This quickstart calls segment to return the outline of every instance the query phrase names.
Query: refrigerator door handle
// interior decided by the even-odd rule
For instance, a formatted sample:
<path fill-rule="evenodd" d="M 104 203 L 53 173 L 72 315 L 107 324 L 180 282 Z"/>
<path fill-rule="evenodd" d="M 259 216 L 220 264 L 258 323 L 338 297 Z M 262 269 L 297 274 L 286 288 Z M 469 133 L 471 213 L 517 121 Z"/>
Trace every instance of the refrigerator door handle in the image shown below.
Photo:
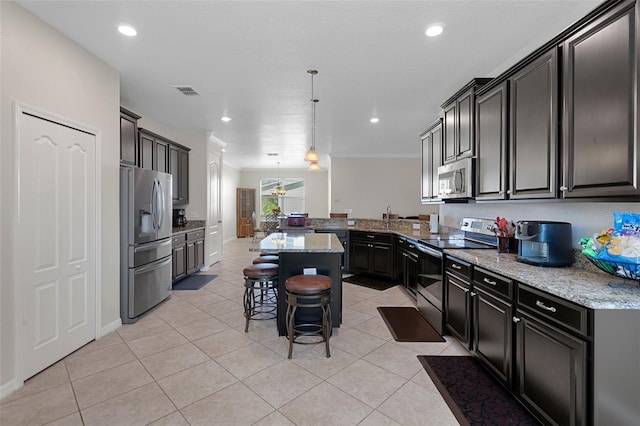
<path fill-rule="evenodd" d="M 164 222 L 164 206 L 165 202 L 164 197 L 164 189 L 160 180 L 156 180 L 157 186 L 157 190 L 156 194 L 157 196 L 156 201 L 159 213 L 158 222 L 158 231 L 160 231 Z"/>
<path fill-rule="evenodd" d="M 154 179 L 153 186 L 153 190 L 152 194 L 153 200 L 153 210 L 154 212 L 153 217 L 155 230 L 157 233 L 160 229 L 159 222 L 159 218 L 158 218 L 161 205 L 160 207 L 158 204 L 158 186 L 159 184 L 157 179 Z"/>
<path fill-rule="evenodd" d="M 151 215 L 152 225 L 154 231 L 157 231 L 155 216 L 155 180 L 154 180 L 152 185 L 149 203 L 150 203 L 150 207 L 149 207 Z"/>

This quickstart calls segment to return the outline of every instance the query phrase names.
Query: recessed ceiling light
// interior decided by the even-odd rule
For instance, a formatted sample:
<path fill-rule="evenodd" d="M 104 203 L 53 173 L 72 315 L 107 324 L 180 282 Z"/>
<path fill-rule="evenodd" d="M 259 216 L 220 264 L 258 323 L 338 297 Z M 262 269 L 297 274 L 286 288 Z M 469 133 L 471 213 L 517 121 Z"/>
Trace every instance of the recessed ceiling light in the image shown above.
<path fill-rule="evenodd" d="M 221 121 L 226 122 L 230 122 L 232 119 L 230 117 L 226 116 L 222 116 L 221 119 Z"/>
<path fill-rule="evenodd" d="M 132 27 L 127 25 L 122 25 L 118 27 L 118 31 L 124 35 L 132 37 L 137 35 L 137 31 Z"/>
<path fill-rule="evenodd" d="M 439 25 L 435 25 L 428 27 L 425 33 L 426 35 L 430 37 L 434 37 L 440 35 L 443 31 L 443 27 Z"/>
<path fill-rule="evenodd" d="M 370 119 L 370 122 L 373 123 L 377 123 L 379 122 L 379 118 L 375 117 L 374 117 Z"/>

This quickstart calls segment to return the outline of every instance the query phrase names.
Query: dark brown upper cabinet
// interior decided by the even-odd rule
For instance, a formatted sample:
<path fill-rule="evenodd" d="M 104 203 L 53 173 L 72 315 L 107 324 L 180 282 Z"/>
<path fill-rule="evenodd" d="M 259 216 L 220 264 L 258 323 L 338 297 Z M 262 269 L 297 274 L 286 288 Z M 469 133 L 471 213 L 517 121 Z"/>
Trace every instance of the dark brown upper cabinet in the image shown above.
<path fill-rule="evenodd" d="M 141 131 L 139 134 L 139 167 L 151 170 L 156 170 L 154 166 L 154 155 L 155 151 L 156 137 Z"/>
<path fill-rule="evenodd" d="M 138 149 L 137 136 L 138 138 L 137 120 L 141 117 L 134 113 L 123 108 L 120 108 L 120 158 L 121 164 L 136 166 L 138 157 Z"/>
<path fill-rule="evenodd" d="M 462 158 L 471 157 L 475 154 L 475 91 L 484 84 L 491 80 L 487 78 L 477 78 L 470 82 L 454 95 L 441 105 L 443 109 L 443 146 L 442 150 L 443 164 L 449 163 Z"/>
<path fill-rule="evenodd" d="M 172 174 L 172 194 L 173 204 L 188 204 L 189 198 L 189 153 L 190 149 L 169 140 L 159 135 L 142 128 L 138 130 L 139 138 L 139 167 L 151 169 Z"/>
<path fill-rule="evenodd" d="M 638 15 L 636 1 L 625 1 L 596 20 L 563 42 L 563 171 L 561 188 L 561 197 L 640 196 L 639 172 L 640 160 L 638 137 L 640 82 L 638 77 L 640 37 L 638 33 Z"/>
<path fill-rule="evenodd" d="M 427 203 L 440 201 L 438 179 L 438 167 L 442 165 L 442 121 L 439 119 L 433 123 L 425 130 L 421 136 L 422 154 L 422 169 L 421 192 L 421 199 L 422 203 Z"/>
<path fill-rule="evenodd" d="M 557 190 L 558 158 L 558 68 L 557 64 L 558 50 L 555 46 L 529 63 L 509 78 L 510 102 L 509 137 L 510 165 L 508 197 L 511 199 L 556 198 Z"/>
<path fill-rule="evenodd" d="M 476 200 L 503 200 L 507 198 L 507 191 L 508 179 L 507 175 L 508 165 L 507 149 L 508 139 L 508 80 L 485 92 L 476 96 Z"/>

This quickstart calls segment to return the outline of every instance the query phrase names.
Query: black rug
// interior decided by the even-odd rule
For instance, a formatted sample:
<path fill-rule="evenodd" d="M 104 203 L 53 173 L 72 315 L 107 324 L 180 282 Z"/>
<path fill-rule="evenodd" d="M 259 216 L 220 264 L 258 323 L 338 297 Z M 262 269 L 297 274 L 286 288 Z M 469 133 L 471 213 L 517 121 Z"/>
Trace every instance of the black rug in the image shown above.
<path fill-rule="evenodd" d="M 379 307 L 377 308 L 388 328 L 396 341 L 405 342 L 444 342 L 445 340 L 414 307 Z"/>
<path fill-rule="evenodd" d="M 182 280 L 178 282 L 173 285 L 173 290 L 197 290 L 203 287 L 217 277 L 217 275 L 203 274 L 193 274 Z"/>
<path fill-rule="evenodd" d="M 399 283 L 391 281 L 383 280 L 368 276 L 364 275 L 351 275 L 353 276 L 343 277 L 342 281 L 370 288 L 381 291 L 386 290 L 399 284 Z"/>
<path fill-rule="evenodd" d="M 495 379 L 481 366 L 475 358 L 468 356 L 418 356 L 419 360 L 431 378 L 452 411 L 458 422 L 462 425 L 541 425 L 538 421 Z"/>

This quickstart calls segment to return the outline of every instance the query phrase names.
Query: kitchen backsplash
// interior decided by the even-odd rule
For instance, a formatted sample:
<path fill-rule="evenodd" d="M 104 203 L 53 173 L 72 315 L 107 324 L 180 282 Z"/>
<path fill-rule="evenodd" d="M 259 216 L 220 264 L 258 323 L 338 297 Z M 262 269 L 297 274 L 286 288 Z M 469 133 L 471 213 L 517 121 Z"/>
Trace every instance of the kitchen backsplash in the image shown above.
<path fill-rule="evenodd" d="M 616 203 L 600 202 L 578 202 L 564 201 L 548 202 L 542 201 L 538 202 L 524 203 L 517 202 L 491 203 L 448 204 L 440 205 L 441 223 L 455 228 L 460 226 L 460 220 L 464 217 L 477 217 L 493 219 L 499 216 L 515 221 L 522 220 L 543 220 L 567 222 L 572 223 L 573 244 L 574 248 L 579 248 L 579 241 L 581 237 L 589 236 L 603 229 L 607 229 L 613 226 L 612 211 L 627 211 L 640 213 L 640 202 L 620 202 Z"/>

